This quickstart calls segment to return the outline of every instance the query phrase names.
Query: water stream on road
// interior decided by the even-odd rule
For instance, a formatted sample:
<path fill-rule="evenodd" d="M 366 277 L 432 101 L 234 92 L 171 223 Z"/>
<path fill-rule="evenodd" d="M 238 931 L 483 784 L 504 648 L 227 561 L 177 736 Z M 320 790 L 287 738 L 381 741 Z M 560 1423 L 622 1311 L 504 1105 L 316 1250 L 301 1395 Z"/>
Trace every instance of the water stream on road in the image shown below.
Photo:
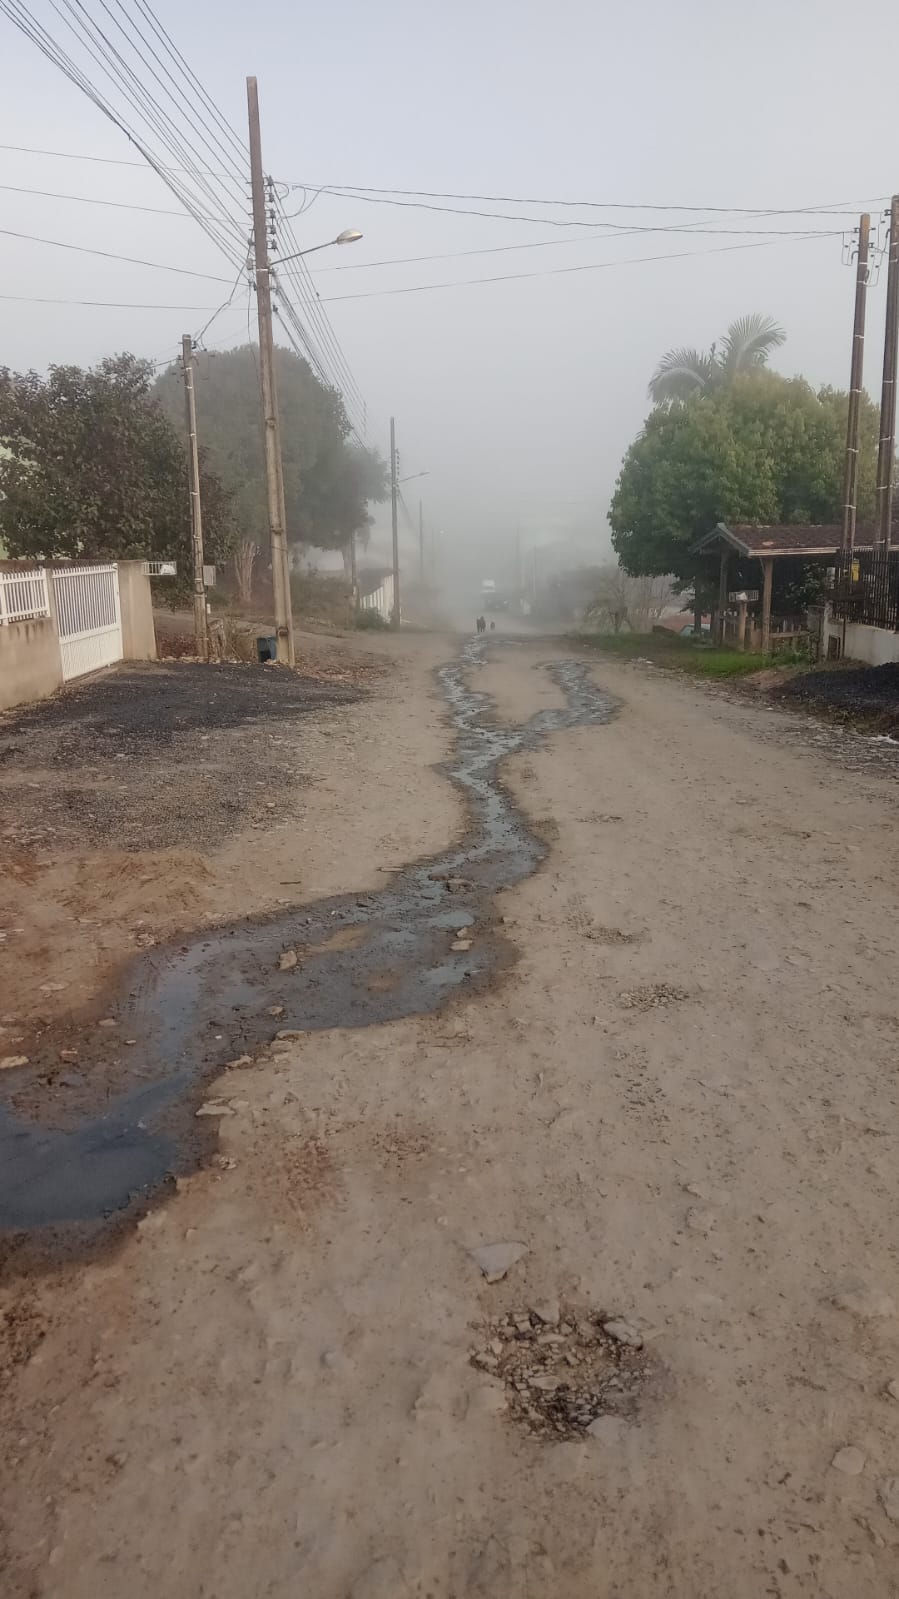
<path fill-rule="evenodd" d="M 228 1061 L 269 1044 L 277 1029 L 356 1028 L 438 1010 L 460 988 L 475 992 L 514 958 L 510 945 L 489 926 L 493 894 L 533 874 L 546 852 L 501 784 L 497 770 L 504 756 L 536 746 L 548 732 L 608 721 L 615 704 L 591 682 L 587 667 L 569 658 L 545 666 L 565 695 L 565 708 L 541 711 L 519 728 L 503 728 L 489 720 L 490 700 L 468 682 L 485 657 L 486 642 L 473 640 L 437 675 L 458 736 L 447 774 L 468 796 L 469 825 L 465 840 L 433 858 L 399 870 L 381 891 L 349 894 L 226 925 L 141 954 L 129 963 L 105 1014 L 117 1022 L 116 1037 L 138 1040 L 125 1054 L 90 1022 L 83 1032 L 78 1071 L 103 1083 L 103 1105 L 83 1112 L 75 1125 L 43 1127 L 0 1103 L 0 1230 L 19 1234 L 76 1223 L 98 1223 L 140 1203 L 167 1178 L 198 1163 L 196 1094 Z M 478 928 L 469 951 L 452 951 L 461 928 Z M 285 949 L 298 952 L 296 968 L 281 971 L 278 963 Z M 447 880 L 463 879 L 460 891 L 448 893 Z M 285 1014 L 273 1022 L 270 1007 L 281 1006 Z M 32 1048 L 30 1071 L 42 1063 Z M 118 1057 L 110 1079 L 107 1059 Z"/>

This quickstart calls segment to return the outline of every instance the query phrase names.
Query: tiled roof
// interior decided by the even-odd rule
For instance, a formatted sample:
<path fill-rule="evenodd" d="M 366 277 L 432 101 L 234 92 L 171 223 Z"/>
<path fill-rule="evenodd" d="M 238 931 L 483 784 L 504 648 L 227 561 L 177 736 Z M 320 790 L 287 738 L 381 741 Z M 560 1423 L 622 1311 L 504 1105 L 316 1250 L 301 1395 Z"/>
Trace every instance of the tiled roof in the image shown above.
<path fill-rule="evenodd" d="M 835 554 L 840 547 L 841 529 L 835 525 L 794 525 L 730 524 L 720 523 L 692 547 L 695 553 L 708 548 L 721 538 L 746 556 L 762 557 L 766 555 L 803 556 Z M 870 529 L 859 529 L 856 539 L 856 548 L 870 548 Z"/>

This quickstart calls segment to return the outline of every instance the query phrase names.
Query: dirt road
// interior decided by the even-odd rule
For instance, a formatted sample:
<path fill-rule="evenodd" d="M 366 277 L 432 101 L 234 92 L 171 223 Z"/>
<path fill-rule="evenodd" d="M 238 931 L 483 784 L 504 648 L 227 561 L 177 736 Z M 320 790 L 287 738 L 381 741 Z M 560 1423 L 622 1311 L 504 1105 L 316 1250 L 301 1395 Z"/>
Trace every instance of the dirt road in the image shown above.
<path fill-rule="evenodd" d="M 628 1599 L 659 1594 L 698 1599 L 899 1594 L 899 1283 L 897 1279 L 897 792 L 893 769 L 853 771 L 799 721 L 633 668 L 591 660 L 584 675 L 619 703 L 614 718 L 550 732 L 503 760 L 502 777 L 546 851 L 538 871 L 486 903 L 462 943 L 509 942 L 515 957 L 485 992 L 460 987 L 438 1013 L 284 1038 L 208 1086 L 220 1150 L 107 1257 L 5 1285 L 1 1584 L 7 1599 L 282 1599 Z M 348 761 L 332 780 L 324 746 L 300 802 L 302 877 L 317 895 L 378 890 L 381 870 L 445 848 L 465 832 L 464 800 L 435 765 L 455 742 L 431 670 L 454 646 L 406 639 L 400 674 L 348 715 L 375 775 Z M 499 639 L 467 674 L 501 728 L 571 703 L 570 684 L 545 669 L 564 649 Z"/>

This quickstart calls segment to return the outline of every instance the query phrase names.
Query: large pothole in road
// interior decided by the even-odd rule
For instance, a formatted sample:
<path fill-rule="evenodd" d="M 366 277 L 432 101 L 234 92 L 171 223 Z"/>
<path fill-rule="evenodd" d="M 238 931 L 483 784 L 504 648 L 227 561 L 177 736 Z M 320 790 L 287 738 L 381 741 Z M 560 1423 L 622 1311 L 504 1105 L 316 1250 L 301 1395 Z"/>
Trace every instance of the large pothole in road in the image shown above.
<path fill-rule="evenodd" d="M 502 1380 L 509 1414 L 535 1436 L 560 1440 L 590 1436 L 609 1440 L 639 1418 L 642 1403 L 657 1379 L 657 1369 L 637 1329 L 621 1319 L 569 1306 L 552 1306 L 511 1312 L 481 1325 L 482 1340 L 471 1355 L 472 1365 Z"/>

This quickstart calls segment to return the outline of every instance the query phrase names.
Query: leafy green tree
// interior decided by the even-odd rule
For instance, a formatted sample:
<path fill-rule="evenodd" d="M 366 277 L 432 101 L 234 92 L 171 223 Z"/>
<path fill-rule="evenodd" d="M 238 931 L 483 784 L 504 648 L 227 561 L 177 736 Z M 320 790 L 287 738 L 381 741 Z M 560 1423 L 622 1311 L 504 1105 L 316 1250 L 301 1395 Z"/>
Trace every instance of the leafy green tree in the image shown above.
<path fill-rule="evenodd" d="M 90 371 L 71 366 L 51 367 L 48 376 L 0 372 L 0 538 L 12 557 L 75 559 L 175 558 L 185 570 L 190 564 L 190 522 L 186 455 L 183 443 L 149 393 L 153 366 L 127 353 L 106 359 Z M 205 470 L 201 486 L 206 502 L 204 529 L 208 561 L 223 560 L 233 535 L 230 505 L 219 483 Z"/>
<path fill-rule="evenodd" d="M 655 404 L 662 404 L 721 388 L 749 372 L 764 366 L 771 351 L 785 342 L 786 334 L 772 318 L 756 313 L 732 321 L 719 345 L 713 344 L 708 352 L 682 347 L 669 350 L 661 359 L 649 384 L 649 394 Z"/>
<path fill-rule="evenodd" d="M 387 497 L 386 467 L 378 455 L 350 442 L 351 431 L 341 396 L 316 378 L 308 364 L 286 349 L 275 349 L 281 432 L 287 535 L 290 543 L 344 549 L 353 533 L 365 533 L 370 524 L 368 503 Z M 213 465 L 231 495 L 240 536 L 235 565 L 243 599 L 250 598 L 254 558 L 260 553 L 267 559 L 270 546 L 257 351 L 249 345 L 200 357 L 196 381 L 198 428 Z M 180 371 L 175 365 L 157 379 L 156 391 L 163 409 L 174 419 L 182 413 L 183 397 Z"/>
<path fill-rule="evenodd" d="M 686 583 L 701 575 L 689 547 L 719 521 L 832 525 L 840 520 L 848 396 L 828 387 L 816 393 L 802 378 L 786 379 L 769 372 L 740 377 L 727 387 L 666 408 L 654 408 L 625 457 L 610 507 L 612 542 L 625 570 L 633 575 L 669 573 Z M 873 515 L 878 413 L 868 397 L 863 394 L 860 423 L 859 523 Z M 802 587 L 803 575 L 777 562 L 776 582 L 792 582 L 794 594 Z M 757 587 L 758 567 L 747 572 Z"/>

